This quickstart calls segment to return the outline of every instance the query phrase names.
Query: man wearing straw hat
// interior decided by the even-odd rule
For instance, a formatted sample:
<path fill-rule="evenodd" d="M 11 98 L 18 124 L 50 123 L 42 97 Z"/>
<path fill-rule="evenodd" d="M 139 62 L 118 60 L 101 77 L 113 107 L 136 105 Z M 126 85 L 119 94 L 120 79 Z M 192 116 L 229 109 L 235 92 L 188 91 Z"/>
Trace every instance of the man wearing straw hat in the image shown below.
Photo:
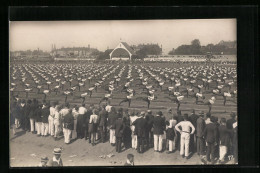
<path fill-rule="evenodd" d="M 47 165 L 48 166 L 52 167 L 56 167 L 63 166 L 63 165 L 61 157 L 61 148 L 54 148 L 53 154 L 54 154 L 53 158 L 50 160 L 49 161 Z"/>

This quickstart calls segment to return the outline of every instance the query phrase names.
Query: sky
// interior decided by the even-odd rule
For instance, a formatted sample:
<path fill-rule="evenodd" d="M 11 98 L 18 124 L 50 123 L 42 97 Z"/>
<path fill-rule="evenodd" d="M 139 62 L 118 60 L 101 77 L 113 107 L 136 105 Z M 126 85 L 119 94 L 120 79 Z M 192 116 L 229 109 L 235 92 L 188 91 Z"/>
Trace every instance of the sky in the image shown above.
<path fill-rule="evenodd" d="M 67 47 L 81 47 L 90 45 L 90 47 L 95 48 L 101 51 L 105 51 L 108 46 L 111 50 L 118 45 L 120 41 L 126 42 L 130 45 L 134 45 L 152 43 L 162 45 L 164 53 L 168 53 L 172 48 L 176 48 L 183 44 L 190 44 L 193 39 L 199 39 L 201 44 L 201 45 L 216 44 L 222 40 L 227 41 L 232 41 L 236 40 L 236 19 L 188 19 L 186 20 L 123 20 L 75 21 L 10 21 L 9 26 L 9 43 L 10 51 L 27 50 L 34 50 L 38 48 L 44 51 L 51 51 L 51 44 L 55 44 L 56 48 Z"/>

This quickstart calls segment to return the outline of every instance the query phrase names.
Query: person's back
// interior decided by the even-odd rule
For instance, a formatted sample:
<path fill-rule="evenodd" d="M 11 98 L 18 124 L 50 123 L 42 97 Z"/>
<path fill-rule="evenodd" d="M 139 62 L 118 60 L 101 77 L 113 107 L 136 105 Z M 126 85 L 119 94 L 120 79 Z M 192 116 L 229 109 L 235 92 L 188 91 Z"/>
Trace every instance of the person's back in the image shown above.
<path fill-rule="evenodd" d="M 231 136 L 232 130 L 229 129 L 225 126 L 227 125 L 221 125 L 218 127 L 219 135 L 220 145 L 229 146 L 231 140 Z"/>
<path fill-rule="evenodd" d="M 189 121 L 194 125 L 192 126 L 197 127 L 197 120 L 199 117 L 199 116 L 195 114 L 191 114 L 189 118 Z"/>
<path fill-rule="evenodd" d="M 203 137 L 203 133 L 206 125 L 205 122 L 205 120 L 201 117 L 200 116 L 197 120 L 196 125 L 197 123 L 196 130 L 196 135 L 199 137 Z"/>
<path fill-rule="evenodd" d="M 182 121 L 180 122 L 174 127 L 177 128 L 181 127 L 181 132 L 190 133 L 194 133 L 195 129 L 195 128 L 190 121 Z M 192 131 L 189 130 L 192 128 Z"/>
<path fill-rule="evenodd" d="M 206 142 L 210 143 L 214 143 L 217 142 L 217 128 L 215 124 L 215 123 L 210 122 L 210 123 L 206 125 L 204 132 L 204 135 Z"/>
<path fill-rule="evenodd" d="M 135 124 L 135 133 L 138 135 L 136 136 L 145 137 L 145 130 L 147 123 L 147 121 L 142 117 L 137 119 L 136 120 L 133 124 L 134 126 Z"/>
<path fill-rule="evenodd" d="M 159 134 L 157 135 L 163 134 L 164 126 L 165 126 L 164 121 L 164 119 L 160 116 L 155 116 L 154 119 L 153 123 L 154 131 L 153 130 L 154 134 Z"/>
<path fill-rule="evenodd" d="M 107 124 L 107 113 L 103 108 L 99 114 L 100 119 L 99 126 L 106 126 Z"/>
<path fill-rule="evenodd" d="M 48 107 L 44 107 L 41 111 L 42 121 L 44 123 L 48 123 L 48 116 L 50 115 L 50 111 Z"/>

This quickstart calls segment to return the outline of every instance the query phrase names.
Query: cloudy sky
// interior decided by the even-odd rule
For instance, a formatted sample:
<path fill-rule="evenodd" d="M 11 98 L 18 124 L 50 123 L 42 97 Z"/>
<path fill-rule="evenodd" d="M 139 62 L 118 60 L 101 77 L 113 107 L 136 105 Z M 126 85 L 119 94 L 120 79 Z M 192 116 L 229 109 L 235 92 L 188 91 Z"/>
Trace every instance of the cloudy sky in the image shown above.
<path fill-rule="evenodd" d="M 175 48 L 182 44 L 189 44 L 194 39 L 199 39 L 202 46 L 211 43 L 215 44 L 222 40 L 229 41 L 236 40 L 236 19 L 193 19 L 191 20 L 119 20 L 97 21 L 20 21 L 10 22 L 9 35 L 9 42 L 11 51 L 31 49 L 32 50 L 39 48 L 45 51 L 51 51 L 51 44 L 56 44 L 56 48 L 65 47 L 73 47 L 83 46 L 87 47 L 90 43 L 90 47 L 97 48 L 102 51 L 106 50 L 107 47 L 112 48 L 116 47 L 120 40 L 126 42 L 130 45 L 144 43 L 157 43 L 163 46 L 163 50 L 166 54 L 173 48 Z"/>

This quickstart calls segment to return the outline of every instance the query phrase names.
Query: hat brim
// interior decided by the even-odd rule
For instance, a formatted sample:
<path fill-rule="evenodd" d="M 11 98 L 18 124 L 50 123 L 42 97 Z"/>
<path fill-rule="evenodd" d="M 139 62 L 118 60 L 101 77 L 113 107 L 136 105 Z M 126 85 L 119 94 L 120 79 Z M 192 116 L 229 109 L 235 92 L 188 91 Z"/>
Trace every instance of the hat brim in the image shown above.
<path fill-rule="evenodd" d="M 53 152 L 53 154 L 57 155 L 61 155 L 61 153 Z"/>

